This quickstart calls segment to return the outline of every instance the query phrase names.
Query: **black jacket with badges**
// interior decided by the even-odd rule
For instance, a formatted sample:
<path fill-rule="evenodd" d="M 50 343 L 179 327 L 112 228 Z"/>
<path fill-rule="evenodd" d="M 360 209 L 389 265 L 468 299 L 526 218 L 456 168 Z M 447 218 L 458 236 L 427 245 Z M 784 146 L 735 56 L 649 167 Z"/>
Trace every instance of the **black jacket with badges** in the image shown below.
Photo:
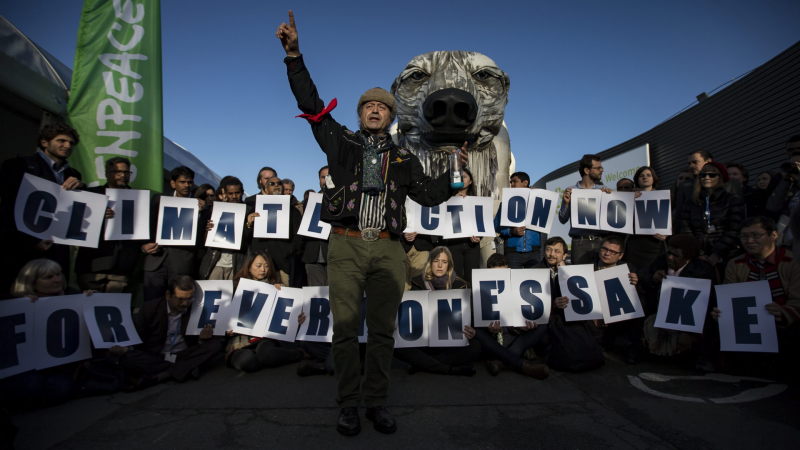
<path fill-rule="evenodd" d="M 318 143 L 326 155 L 333 186 L 324 188 L 321 219 L 335 226 L 357 229 L 363 183 L 362 172 L 364 145 L 362 137 L 339 124 L 327 113 L 318 123 L 311 123 L 311 128 Z M 398 237 L 406 227 L 405 200 L 408 195 L 420 205 L 433 207 L 446 201 L 450 197 L 449 172 L 433 180 L 426 175 L 418 158 L 409 151 L 392 144 L 388 151 L 389 166 L 386 181 L 388 186 L 385 202 L 385 220 L 387 229 Z M 302 113 L 317 115 L 323 110 L 324 104 L 320 97 L 301 56 L 297 57 L 286 57 L 284 61 L 287 65 L 289 83 Z"/>
<path fill-rule="evenodd" d="M 102 273 L 120 275 L 130 275 L 138 263 L 141 253 L 141 247 L 147 240 L 125 240 L 107 241 L 105 237 L 106 221 L 104 220 L 97 248 L 83 247 L 78 248 L 75 264 L 75 273 Z M 99 194 L 106 195 L 107 185 L 87 188 L 86 191 Z"/>

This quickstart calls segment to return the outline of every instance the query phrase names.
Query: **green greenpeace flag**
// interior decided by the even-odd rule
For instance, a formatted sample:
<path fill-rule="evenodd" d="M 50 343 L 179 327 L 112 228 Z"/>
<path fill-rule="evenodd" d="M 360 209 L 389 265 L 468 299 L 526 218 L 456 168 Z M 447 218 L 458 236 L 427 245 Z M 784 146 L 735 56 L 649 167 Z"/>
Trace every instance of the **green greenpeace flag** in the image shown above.
<path fill-rule="evenodd" d="M 70 164 L 82 172 L 84 183 L 90 186 L 105 184 L 105 160 L 122 155 L 132 161 L 131 187 L 161 192 L 163 176 L 162 66 L 161 59 L 160 0 L 85 0 L 81 16 L 68 109 L 68 120 L 80 135 L 80 142 L 70 159 Z"/>

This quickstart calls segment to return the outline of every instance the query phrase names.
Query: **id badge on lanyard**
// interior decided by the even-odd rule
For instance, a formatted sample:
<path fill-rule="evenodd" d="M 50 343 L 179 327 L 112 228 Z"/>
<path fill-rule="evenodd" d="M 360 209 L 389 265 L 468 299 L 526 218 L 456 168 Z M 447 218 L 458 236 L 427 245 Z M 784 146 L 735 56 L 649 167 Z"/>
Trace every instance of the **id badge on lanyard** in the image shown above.
<path fill-rule="evenodd" d="M 164 359 L 169 362 L 174 363 L 176 362 L 177 355 L 172 353 L 172 349 L 174 345 L 181 326 L 182 315 L 178 320 L 175 331 L 170 338 L 170 348 L 169 352 L 164 355 Z"/>
<path fill-rule="evenodd" d="M 705 217 L 707 229 L 707 233 L 711 233 L 715 231 L 715 226 L 710 223 L 710 217 L 711 219 L 710 210 L 709 198 L 707 195 L 706 200 L 706 204 Z"/>

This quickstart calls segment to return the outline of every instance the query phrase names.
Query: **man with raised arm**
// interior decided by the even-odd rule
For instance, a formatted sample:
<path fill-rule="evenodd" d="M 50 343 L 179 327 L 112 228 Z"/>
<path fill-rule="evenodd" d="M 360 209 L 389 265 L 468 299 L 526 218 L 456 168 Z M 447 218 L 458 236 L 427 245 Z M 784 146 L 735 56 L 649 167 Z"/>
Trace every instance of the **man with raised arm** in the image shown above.
<path fill-rule="evenodd" d="M 335 121 L 329 114 L 336 104 L 334 100 L 326 108 L 319 96 L 299 50 L 298 37 L 293 14 L 289 11 L 289 24 L 282 23 L 276 33 L 285 51 L 289 82 L 297 103 L 322 150 L 326 153 L 329 170 L 323 191 L 321 219 L 331 224 L 328 257 L 328 276 L 330 288 L 330 305 L 333 316 L 333 355 L 338 388 L 337 402 L 341 408 L 337 430 L 346 436 L 360 433 L 359 405 L 363 399 L 367 408 L 366 417 L 380 433 L 396 432 L 396 423 L 385 407 L 394 342 L 393 338 L 394 322 L 404 289 L 405 271 L 404 266 L 405 254 L 400 242 L 406 223 L 404 207 L 407 195 L 424 206 L 436 206 L 450 197 L 449 173 L 433 179 L 426 176 L 418 159 L 409 151 L 395 145 L 387 131 L 396 114 L 395 100 L 389 92 L 380 88 L 370 89 L 360 97 L 357 107 L 360 129 L 354 133 Z M 365 362 L 365 378 L 362 385 L 358 341 L 362 296 L 367 293 L 367 325 L 369 334 Z M 466 142 L 460 157 L 463 165 L 466 161 Z"/>

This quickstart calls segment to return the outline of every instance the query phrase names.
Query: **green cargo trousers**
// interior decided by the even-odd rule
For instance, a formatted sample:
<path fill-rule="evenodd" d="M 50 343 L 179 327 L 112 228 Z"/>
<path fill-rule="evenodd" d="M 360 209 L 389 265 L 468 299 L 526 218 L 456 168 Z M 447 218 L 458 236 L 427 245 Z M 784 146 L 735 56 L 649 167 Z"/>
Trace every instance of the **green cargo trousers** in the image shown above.
<path fill-rule="evenodd" d="M 389 374 L 394 347 L 393 337 L 396 315 L 404 292 L 405 272 L 405 253 L 399 241 L 394 237 L 368 242 L 360 238 L 331 234 L 328 251 L 328 273 L 330 300 L 333 322 L 332 352 L 338 389 L 337 402 L 340 407 L 358 407 L 363 399 L 367 408 L 385 405 L 388 394 Z M 362 386 L 358 333 L 362 314 L 361 309 L 364 292 L 367 300 L 366 325 L 369 332 L 365 360 L 365 378 Z"/>

